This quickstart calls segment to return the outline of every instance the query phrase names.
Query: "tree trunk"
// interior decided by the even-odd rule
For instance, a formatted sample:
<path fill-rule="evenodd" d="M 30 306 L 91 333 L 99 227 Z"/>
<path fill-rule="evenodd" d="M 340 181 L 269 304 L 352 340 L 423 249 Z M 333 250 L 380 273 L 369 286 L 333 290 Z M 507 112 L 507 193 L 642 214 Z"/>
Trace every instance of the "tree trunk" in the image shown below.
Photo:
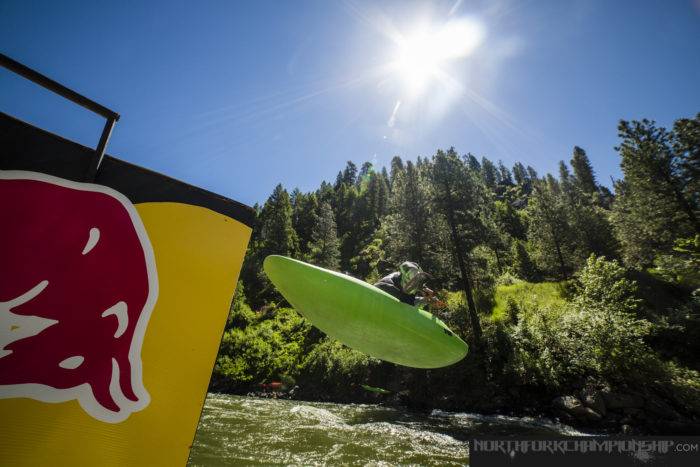
<path fill-rule="evenodd" d="M 471 270 L 470 265 L 464 257 L 460 244 L 455 223 L 453 211 L 450 200 L 447 212 L 448 221 L 450 225 L 452 241 L 455 249 L 461 276 L 463 289 L 467 300 L 468 310 L 470 321 L 474 335 L 474 343 L 477 348 L 481 341 L 482 332 L 473 297 L 471 282 Z"/>
<path fill-rule="evenodd" d="M 564 261 L 559 242 L 557 238 L 553 229 L 552 230 L 553 240 L 555 244 L 555 248 L 557 253 L 560 264 L 560 269 L 562 276 L 564 280 L 568 279 L 568 275 L 566 269 Z"/>
<path fill-rule="evenodd" d="M 500 256 L 499 252 L 498 247 L 495 247 L 494 249 L 495 257 L 496 255 L 498 273 L 500 274 L 502 272 L 502 268 Z"/>
<path fill-rule="evenodd" d="M 555 220 L 548 207 L 544 213 L 552 235 L 552 241 L 554 242 L 555 248 L 560 265 L 560 271 L 564 280 L 568 279 L 568 275 L 566 269 L 560 244 L 555 228 L 554 229 Z"/>

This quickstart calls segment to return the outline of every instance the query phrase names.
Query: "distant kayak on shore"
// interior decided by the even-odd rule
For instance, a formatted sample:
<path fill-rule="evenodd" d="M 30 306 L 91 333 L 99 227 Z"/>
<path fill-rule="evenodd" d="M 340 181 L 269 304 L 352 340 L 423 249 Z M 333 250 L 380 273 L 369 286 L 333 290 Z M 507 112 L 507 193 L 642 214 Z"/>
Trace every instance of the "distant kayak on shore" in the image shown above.
<path fill-rule="evenodd" d="M 362 383 L 361 387 L 367 391 L 375 393 L 385 395 L 390 394 L 393 392 L 383 388 L 370 386 Z"/>

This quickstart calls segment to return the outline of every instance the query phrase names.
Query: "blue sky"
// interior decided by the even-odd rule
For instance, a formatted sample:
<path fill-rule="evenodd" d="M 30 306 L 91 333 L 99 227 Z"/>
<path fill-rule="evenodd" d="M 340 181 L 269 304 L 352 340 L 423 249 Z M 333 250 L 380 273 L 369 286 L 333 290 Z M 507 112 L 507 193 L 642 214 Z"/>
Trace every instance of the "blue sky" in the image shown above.
<path fill-rule="evenodd" d="M 343 2 L 321 1 L 152 2 L 128 1 L 52 2 L 3 0 L 0 4 L 0 51 L 122 114 L 107 151 L 111 154 L 249 204 L 264 201 L 277 183 L 309 191 L 325 179 L 331 181 L 348 160 L 387 165 L 394 155 L 413 159 L 450 146 L 512 166 L 516 160 L 556 174 L 558 160 L 569 160 L 574 144 L 585 148 L 602 183 L 619 176 L 616 127 L 618 119 L 652 118 L 664 126 L 700 110 L 700 0 L 618 1 L 593 0 L 547 1 Z M 0 69 L 0 110 L 87 145 L 95 146 L 103 124 L 101 118 Z M 469 24 L 469 51 L 441 62 L 416 91 L 407 80 L 408 70 L 394 65 L 415 37 L 431 37 L 450 24 Z"/>

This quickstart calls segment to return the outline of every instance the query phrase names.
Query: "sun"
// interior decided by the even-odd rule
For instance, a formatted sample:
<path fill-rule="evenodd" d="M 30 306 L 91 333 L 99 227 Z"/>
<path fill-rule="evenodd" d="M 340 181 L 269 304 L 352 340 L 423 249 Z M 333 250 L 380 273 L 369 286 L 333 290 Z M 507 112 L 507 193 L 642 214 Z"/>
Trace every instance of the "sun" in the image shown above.
<path fill-rule="evenodd" d="M 414 95 L 420 94 L 438 77 L 444 72 L 449 62 L 464 58 L 472 54 L 482 41 L 484 33 L 483 28 L 479 22 L 466 18 L 458 20 L 453 20 L 439 27 L 422 27 L 413 31 L 410 35 L 400 37 L 396 40 L 397 52 L 393 67 L 399 78 L 405 85 L 409 94 Z"/>
<path fill-rule="evenodd" d="M 428 34 L 420 33 L 411 36 L 402 41 L 399 45 L 399 51 L 396 63 L 396 68 L 401 78 L 412 92 L 420 91 L 430 79 L 433 76 L 438 72 L 441 60 L 435 52 L 436 47 L 432 38 Z"/>

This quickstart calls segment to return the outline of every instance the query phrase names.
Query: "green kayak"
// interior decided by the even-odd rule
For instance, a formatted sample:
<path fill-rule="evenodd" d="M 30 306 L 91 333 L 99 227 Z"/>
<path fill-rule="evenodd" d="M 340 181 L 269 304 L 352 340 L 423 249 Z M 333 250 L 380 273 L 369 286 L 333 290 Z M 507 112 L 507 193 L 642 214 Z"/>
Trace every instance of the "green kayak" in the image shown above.
<path fill-rule="evenodd" d="M 458 362 L 467 355 L 468 345 L 457 336 L 440 320 L 426 311 L 404 304 L 389 294 L 358 279 L 283 256 L 271 255 L 264 260 L 264 270 L 271 281 L 292 306 L 320 330 L 350 347 L 379 359 L 415 368 L 439 368 Z"/>
<path fill-rule="evenodd" d="M 391 391 L 388 390 L 383 388 L 370 386 L 368 385 L 362 384 L 361 387 L 367 391 L 383 395 L 391 394 Z"/>

